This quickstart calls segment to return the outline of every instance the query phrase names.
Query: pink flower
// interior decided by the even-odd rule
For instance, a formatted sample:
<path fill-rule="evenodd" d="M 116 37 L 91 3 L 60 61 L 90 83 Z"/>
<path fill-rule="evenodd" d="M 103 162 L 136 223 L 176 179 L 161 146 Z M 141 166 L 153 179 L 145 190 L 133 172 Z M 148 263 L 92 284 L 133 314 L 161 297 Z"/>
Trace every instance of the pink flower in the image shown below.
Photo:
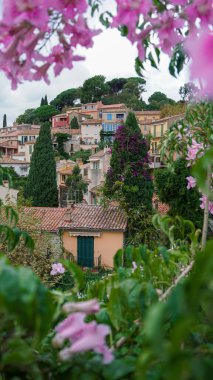
<path fill-rule="evenodd" d="M 197 143 L 193 138 L 191 146 L 188 146 L 187 155 L 186 160 L 191 161 L 197 160 L 195 159 L 199 157 L 203 154 L 203 151 L 204 147 L 202 143 Z M 188 167 L 190 165 L 189 163 Z"/>
<path fill-rule="evenodd" d="M 100 308 L 98 303 L 96 299 L 92 299 L 87 301 L 81 302 L 72 303 L 74 302 L 68 302 L 63 305 L 63 309 L 66 313 L 81 312 L 85 313 L 86 314 L 94 313 L 98 312 Z"/>
<path fill-rule="evenodd" d="M 201 202 L 200 207 L 201 209 L 205 209 L 207 198 L 207 196 L 206 195 L 202 195 L 201 199 L 200 197 Z M 209 204 L 208 209 L 209 213 L 213 215 L 213 202 L 209 201 Z"/>
<path fill-rule="evenodd" d="M 194 188 L 196 185 L 196 179 L 194 177 L 190 176 L 188 177 L 186 177 L 186 178 L 188 182 L 187 187 L 187 189 Z"/>
<path fill-rule="evenodd" d="M 202 93 L 209 95 L 211 97 L 213 97 L 213 77 L 212 73 L 213 61 L 213 32 L 206 28 L 200 32 L 199 37 L 196 33 L 190 34 L 185 43 L 185 49 L 187 53 L 188 53 L 192 60 L 191 67 L 191 79 L 199 79 L 202 81 L 203 87 Z"/>
<path fill-rule="evenodd" d="M 112 361 L 113 357 L 111 350 L 107 347 L 105 342 L 106 336 L 110 334 L 110 328 L 106 325 L 102 324 L 98 324 L 94 321 L 87 323 L 83 321 L 86 315 L 85 313 L 78 312 L 70 315 L 55 328 L 56 332 L 57 332 L 52 342 L 55 347 L 61 347 L 65 341 L 70 340 L 70 346 L 65 348 L 60 351 L 59 356 L 61 360 L 65 361 L 69 359 L 72 355 L 77 353 L 92 350 L 103 355 L 103 362 L 106 364 Z"/>
<path fill-rule="evenodd" d="M 197 19 L 201 19 L 201 23 L 204 28 L 207 24 L 211 25 L 213 22 L 213 12 L 212 1 L 210 0 L 194 0 L 192 3 L 185 8 L 185 12 L 191 25 L 193 25 Z"/>
<path fill-rule="evenodd" d="M 61 263 L 56 263 L 52 264 L 52 269 L 50 273 L 51 275 L 55 275 L 62 274 L 65 272 L 65 269 Z"/>

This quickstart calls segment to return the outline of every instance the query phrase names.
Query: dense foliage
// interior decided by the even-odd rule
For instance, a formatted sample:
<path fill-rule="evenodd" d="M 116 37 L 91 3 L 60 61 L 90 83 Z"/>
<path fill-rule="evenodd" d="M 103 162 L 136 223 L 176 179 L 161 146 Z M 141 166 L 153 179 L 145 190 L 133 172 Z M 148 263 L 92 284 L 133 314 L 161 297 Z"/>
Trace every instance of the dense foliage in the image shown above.
<path fill-rule="evenodd" d="M 34 150 L 32 155 L 31 162 L 30 170 L 27 182 L 25 189 L 25 195 L 27 198 L 32 197 L 32 206 L 40 206 L 53 207 L 58 205 L 58 199 L 56 177 L 56 165 L 54 157 L 53 146 L 51 138 L 50 129 L 50 123 L 44 123 L 41 127 L 38 139 L 37 139 Z"/>
<path fill-rule="evenodd" d="M 167 168 L 155 170 L 154 176 L 155 178 L 155 183 L 160 201 L 168 204 L 170 208 L 169 213 L 171 216 L 180 215 L 185 219 L 189 219 L 194 223 L 197 228 L 201 228 L 203 220 L 203 213 L 200 207 L 200 194 L 196 188 L 189 190 L 187 188 L 187 178 L 190 174 L 190 170 L 185 159 L 179 159 L 174 162 L 173 170 Z"/>
<path fill-rule="evenodd" d="M 71 121 L 70 124 L 70 128 L 73 129 L 79 129 L 80 128 L 79 125 L 77 117 L 74 116 Z"/>
<path fill-rule="evenodd" d="M 80 98 L 80 90 L 77 88 L 73 88 L 64 91 L 57 95 L 50 103 L 51 105 L 60 111 L 62 111 L 65 106 L 74 106 L 75 103 L 74 102 Z"/>
<path fill-rule="evenodd" d="M 148 143 L 142 136 L 141 132 L 134 114 L 130 112 L 127 118 L 125 125 L 119 127 L 115 135 L 115 138 L 112 149 L 112 154 L 110 162 L 110 168 L 107 173 L 104 188 L 104 195 L 108 198 L 118 201 L 127 212 L 131 209 L 135 209 L 143 207 L 148 210 L 152 210 L 152 201 L 153 187 L 151 178 L 148 169 L 149 158 L 148 153 L 149 148 Z"/>
<path fill-rule="evenodd" d="M 70 157 L 68 153 L 64 151 L 64 143 L 65 143 L 70 139 L 70 135 L 65 133 L 59 133 L 61 132 L 54 134 L 54 138 L 56 139 L 57 146 L 57 150 L 61 158 L 69 159 L 68 158 Z"/>
<path fill-rule="evenodd" d="M 81 173 L 80 167 L 77 165 L 75 165 L 72 171 L 72 174 L 68 176 L 67 181 L 66 179 L 66 184 L 68 187 L 68 200 L 69 200 L 75 203 L 82 203 L 84 194 L 87 190 L 88 185 L 87 184 L 83 179 Z"/>

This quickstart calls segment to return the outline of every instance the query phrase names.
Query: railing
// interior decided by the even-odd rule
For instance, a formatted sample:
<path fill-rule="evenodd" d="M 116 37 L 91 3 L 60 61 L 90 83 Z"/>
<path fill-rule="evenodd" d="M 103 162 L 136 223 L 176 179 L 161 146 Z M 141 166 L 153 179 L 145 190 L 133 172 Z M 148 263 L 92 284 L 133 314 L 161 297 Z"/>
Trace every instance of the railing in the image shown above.
<path fill-rule="evenodd" d="M 94 257 L 94 263 L 93 267 L 101 268 L 99 267 L 101 267 L 101 255 L 97 257 Z M 73 255 L 73 254 L 70 255 L 70 259 L 73 263 L 74 262 L 78 264 L 78 257 Z M 80 263 L 79 265 L 81 266 Z"/>

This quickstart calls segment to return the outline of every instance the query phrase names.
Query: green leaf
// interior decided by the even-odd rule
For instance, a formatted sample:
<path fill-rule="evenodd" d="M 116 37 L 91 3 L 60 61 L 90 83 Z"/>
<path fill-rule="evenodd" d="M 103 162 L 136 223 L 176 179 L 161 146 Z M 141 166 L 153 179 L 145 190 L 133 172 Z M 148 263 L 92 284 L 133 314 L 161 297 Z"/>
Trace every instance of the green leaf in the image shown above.
<path fill-rule="evenodd" d="M 213 193 L 210 188 L 210 184 L 208 184 L 207 178 L 209 174 L 207 174 L 212 172 L 213 162 L 213 147 L 207 151 L 202 157 L 198 159 L 196 163 L 193 167 L 192 169 L 192 173 L 195 177 L 197 181 L 198 188 L 211 199 L 213 199 Z"/>
<path fill-rule="evenodd" d="M 18 366 L 24 365 L 26 366 L 32 364 L 35 359 L 34 355 L 32 351 L 32 348 L 28 346 L 28 345 L 23 339 L 19 338 L 11 338 L 13 339 L 9 339 L 8 346 L 8 350 L 2 356 L 1 361 L 3 365 L 7 365 Z"/>
<path fill-rule="evenodd" d="M 83 271 L 80 268 L 76 263 L 66 260 L 61 260 L 61 261 L 66 268 L 72 275 L 74 279 L 75 284 L 78 290 L 79 291 L 83 290 L 85 286 L 84 275 Z"/>
<path fill-rule="evenodd" d="M 119 249 L 114 256 L 113 260 L 114 264 L 114 269 L 116 269 L 123 266 L 123 249 Z"/>

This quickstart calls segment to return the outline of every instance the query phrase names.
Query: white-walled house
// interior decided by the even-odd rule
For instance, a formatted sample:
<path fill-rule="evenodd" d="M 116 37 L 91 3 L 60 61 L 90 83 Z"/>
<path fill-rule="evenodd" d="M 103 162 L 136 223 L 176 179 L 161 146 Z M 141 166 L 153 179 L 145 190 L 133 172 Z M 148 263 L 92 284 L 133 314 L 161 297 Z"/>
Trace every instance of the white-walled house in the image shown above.
<path fill-rule="evenodd" d="M 92 144 L 98 144 L 96 143 L 100 142 L 100 133 L 102 129 L 102 121 L 98 119 L 88 119 L 81 122 L 81 136 L 82 142 L 89 145 Z"/>
<path fill-rule="evenodd" d="M 27 176 L 29 173 L 30 166 L 30 162 L 25 162 L 27 161 L 15 159 L 9 156 L 1 156 L 0 159 L 0 165 L 1 167 L 5 167 L 7 168 L 12 167 L 19 176 Z"/>

